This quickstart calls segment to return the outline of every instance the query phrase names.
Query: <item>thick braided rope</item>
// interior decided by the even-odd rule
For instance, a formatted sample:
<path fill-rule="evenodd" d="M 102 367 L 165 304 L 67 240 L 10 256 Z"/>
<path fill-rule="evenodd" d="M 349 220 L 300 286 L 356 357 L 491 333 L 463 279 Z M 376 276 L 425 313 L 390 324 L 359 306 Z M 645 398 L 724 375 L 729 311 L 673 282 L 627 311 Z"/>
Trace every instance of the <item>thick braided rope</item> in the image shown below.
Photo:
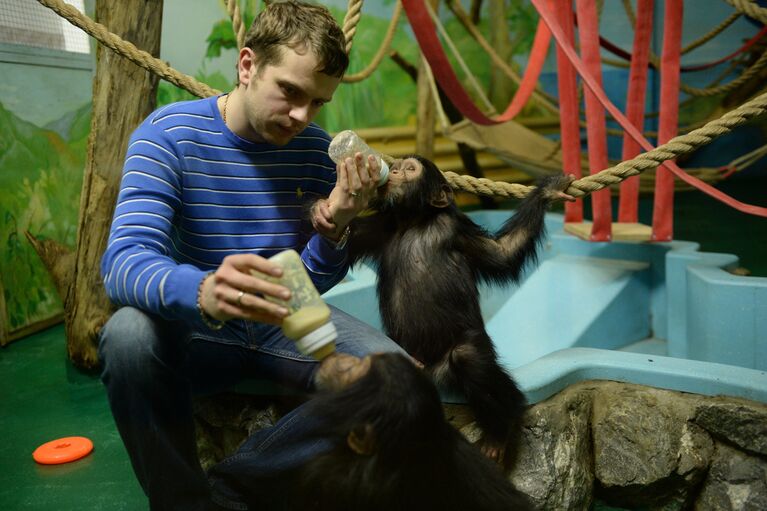
<path fill-rule="evenodd" d="M 346 39 L 346 51 L 348 55 L 350 53 L 354 36 L 356 34 L 357 26 L 360 20 L 363 0 L 349 0 L 347 12 L 344 18 L 343 27 L 342 29 Z"/>
<path fill-rule="evenodd" d="M 665 161 L 674 159 L 680 155 L 689 153 L 701 146 L 708 144 L 713 139 L 754 118 L 764 114 L 767 109 L 767 92 L 701 127 L 687 134 L 675 137 L 665 144 L 645 153 L 595 174 L 574 181 L 566 192 L 575 197 L 580 197 L 618 183 L 627 178 L 658 167 Z M 452 187 L 477 194 L 521 198 L 528 194 L 533 188 L 522 185 L 497 182 L 449 172 L 444 172 Z"/>
<path fill-rule="evenodd" d="M 141 67 L 159 76 L 169 82 L 190 92 L 199 97 L 208 97 L 221 93 L 216 90 L 190 76 L 177 71 L 161 60 L 154 57 L 146 51 L 140 50 L 131 43 L 110 32 L 102 25 L 94 21 L 71 5 L 65 3 L 61 0 L 38 0 L 39 3 L 49 8 L 96 39 L 102 44 Z"/>
<path fill-rule="evenodd" d="M 232 27 L 235 34 L 238 49 L 242 48 L 245 40 L 246 28 L 243 22 L 239 6 L 238 0 L 227 0 L 227 11 L 232 23 Z"/>
<path fill-rule="evenodd" d="M 761 7 L 753 1 L 749 0 L 724 0 L 740 12 L 749 16 L 759 21 L 764 24 L 767 24 L 767 8 Z"/>
<path fill-rule="evenodd" d="M 397 0 L 389 26 L 379 49 L 367 67 L 361 71 L 357 73 L 349 75 L 345 75 L 342 79 L 344 83 L 355 83 L 363 80 L 367 78 L 377 69 L 391 45 L 402 10 L 401 0 Z"/>

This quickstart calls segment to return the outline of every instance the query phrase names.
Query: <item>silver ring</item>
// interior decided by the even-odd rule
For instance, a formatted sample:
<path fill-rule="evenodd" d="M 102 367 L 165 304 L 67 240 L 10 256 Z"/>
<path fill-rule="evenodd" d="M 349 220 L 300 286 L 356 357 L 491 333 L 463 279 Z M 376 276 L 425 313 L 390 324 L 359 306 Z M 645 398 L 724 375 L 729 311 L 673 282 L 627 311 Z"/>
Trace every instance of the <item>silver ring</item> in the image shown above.
<path fill-rule="evenodd" d="M 355 198 L 359 196 L 359 193 L 355 192 L 349 192 L 349 193 L 351 197 L 355 197 Z"/>
<path fill-rule="evenodd" d="M 240 290 L 237 296 L 236 302 L 239 307 L 242 307 L 242 303 L 241 300 L 245 294 L 245 292 L 241 290 Z"/>

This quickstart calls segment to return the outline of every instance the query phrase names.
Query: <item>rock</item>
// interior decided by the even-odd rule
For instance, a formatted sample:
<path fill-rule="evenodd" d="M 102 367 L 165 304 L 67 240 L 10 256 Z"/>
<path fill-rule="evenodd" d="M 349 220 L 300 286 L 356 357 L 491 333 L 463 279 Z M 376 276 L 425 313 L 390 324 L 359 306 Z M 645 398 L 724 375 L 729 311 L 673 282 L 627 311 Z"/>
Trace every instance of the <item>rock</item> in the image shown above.
<path fill-rule="evenodd" d="M 717 438 L 725 440 L 743 449 L 767 457 L 767 407 L 761 407 L 751 404 L 746 404 L 727 402 L 717 397 L 717 401 L 702 404 L 697 408 L 694 421 Z"/>
<path fill-rule="evenodd" d="M 696 511 L 707 511 L 711 510 L 722 511 L 728 510 L 737 511 L 762 511 L 767 509 L 767 461 L 746 454 L 722 443 L 716 443 L 716 453 L 707 476 L 695 505 Z"/>
<path fill-rule="evenodd" d="M 599 485 L 598 493 L 605 501 L 627 507 L 648 507 L 652 509 L 685 509 L 692 499 L 694 488 L 704 476 L 713 451 L 713 441 L 702 428 L 688 422 L 692 414 L 692 398 L 676 393 L 632 385 L 606 384 L 595 397 L 592 431 L 595 457 L 594 473 Z"/>
<path fill-rule="evenodd" d="M 578 387 L 573 391 L 565 391 L 529 409 L 524 422 L 524 434 L 517 462 L 511 475 L 511 480 L 515 487 L 529 496 L 538 509 L 577 510 L 588 509 L 592 500 L 593 476 L 591 468 L 593 463 L 590 430 L 592 390 L 587 387 Z"/>
<path fill-rule="evenodd" d="M 194 403 L 194 408 L 198 453 L 203 468 L 207 469 L 235 451 L 246 438 L 255 431 L 268 427 L 273 426 L 278 418 L 278 414 L 273 403 L 269 400 L 262 397 L 237 394 L 219 394 L 214 396 L 208 396 L 197 398 Z"/>
<path fill-rule="evenodd" d="M 548 399 L 529 407 L 526 413 L 519 455 L 510 478 L 515 487 L 528 495 L 540 510 L 586 510 L 596 503 L 597 509 L 681 510 L 694 508 L 698 511 L 717 510 L 767 510 L 767 405 L 736 398 L 700 396 L 611 381 L 585 381 L 571 386 Z M 247 436 L 260 429 L 272 426 L 280 415 L 295 406 L 302 398 L 291 399 L 249 395 L 223 394 L 196 400 L 195 413 L 201 462 L 205 468 L 233 453 Z M 445 417 L 472 443 L 482 435 L 467 405 L 445 405 Z"/>

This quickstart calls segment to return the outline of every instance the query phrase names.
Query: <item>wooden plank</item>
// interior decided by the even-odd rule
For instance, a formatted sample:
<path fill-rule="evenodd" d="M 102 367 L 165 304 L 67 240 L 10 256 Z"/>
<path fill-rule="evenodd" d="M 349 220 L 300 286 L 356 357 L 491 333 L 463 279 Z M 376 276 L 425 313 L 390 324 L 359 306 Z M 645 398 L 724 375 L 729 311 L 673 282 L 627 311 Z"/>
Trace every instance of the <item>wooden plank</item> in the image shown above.
<path fill-rule="evenodd" d="M 647 242 L 651 240 L 652 230 L 650 226 L 639 223 L 621 223 L 617 222 L 612 224 L 612 241 L 631 242 Z M 584 222 L 582 223 L 566 223 L 564 227 L 565 232 L 567 232 L 585 240 L 590 240 L 592 226 L 591 222 Z"/>

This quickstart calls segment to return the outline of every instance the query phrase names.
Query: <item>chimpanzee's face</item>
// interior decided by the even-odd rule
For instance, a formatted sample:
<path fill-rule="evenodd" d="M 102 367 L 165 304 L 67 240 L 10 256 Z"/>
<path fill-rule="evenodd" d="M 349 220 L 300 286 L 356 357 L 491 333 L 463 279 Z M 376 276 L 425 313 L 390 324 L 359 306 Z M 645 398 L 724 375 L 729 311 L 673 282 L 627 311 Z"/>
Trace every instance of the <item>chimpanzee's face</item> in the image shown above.
<path fill-rule="evenodd" d="M 390 200 L 396 200 L 404 195 L 406 190 L 418 182 L 423 174 L 423 165 L 415 158 L 411 157 L 407 157 L 403 159 L 398 159 L 393 162 L 390 167 L 389 178 L 387 184 L 380 189 L 380 193 Z"/>

